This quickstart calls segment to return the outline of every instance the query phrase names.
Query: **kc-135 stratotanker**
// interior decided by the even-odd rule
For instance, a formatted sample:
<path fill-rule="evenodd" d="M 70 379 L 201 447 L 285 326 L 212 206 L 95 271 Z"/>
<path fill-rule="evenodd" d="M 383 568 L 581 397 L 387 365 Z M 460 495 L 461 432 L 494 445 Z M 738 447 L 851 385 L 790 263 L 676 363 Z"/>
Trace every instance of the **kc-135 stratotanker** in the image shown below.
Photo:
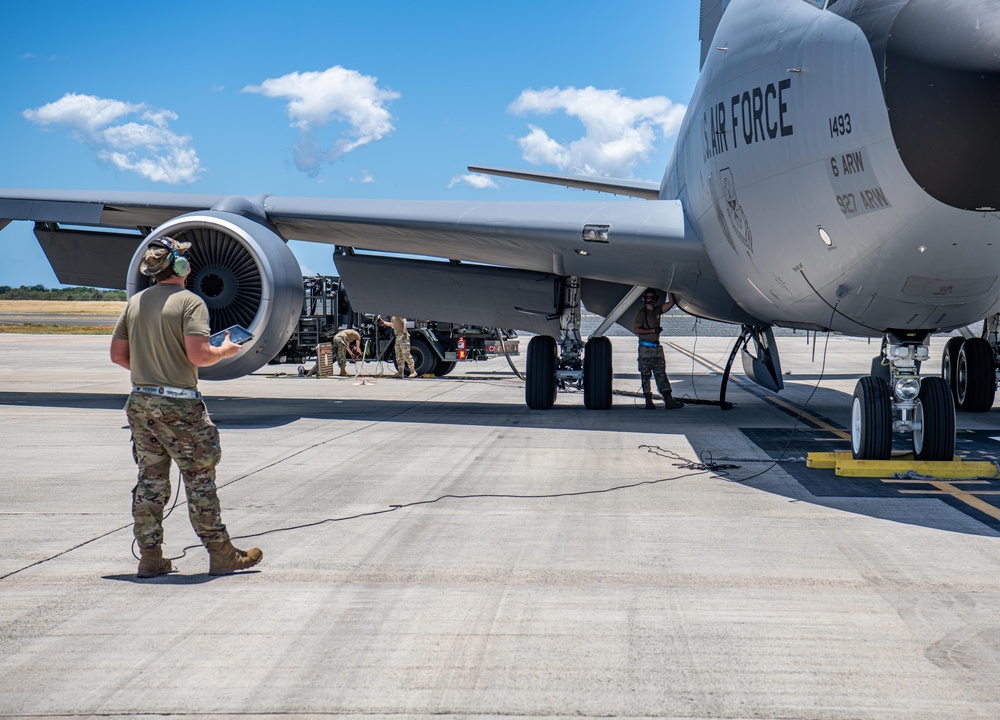
<path fill-rule="evenodd" d="M 661 183 L 472 166 L 469 170 L 629 196 L 633 199 L 557 202 L 475 202 L 370 200 L 110 192 L 0 190 L 0 219 L 35 221 L 35 233 L 61 282 L 141 290 L 146 279 L 137 270 L 147 240 L 168 234 L 192 243 L 190 288 L 208 302 L 213 330 L 239 323 L 254 333 L 248 351 L 203 371 L 204 378 L 226 379 L 257 370 L 280 350 L 297 324 L 303 293 L 300 267 L 285 242 L 292 239 L 336 245 L 336 265 L 357 309 L 536 332 L 527 351 L 526 402 L 533 409 L 551 408 L 560 385 L 580 383 L 587 408 L 608 409 L 612 401 L 611 347 L 603 332 L 615 321 L 629 327 L 641 291 L 648 286 L 671 291 L 688 314 L 743 326 L 724 378 L 739 351 L 749 377 L 773 391 L 783 387 L 773 325 L 882 338 L 881 351 L 854 390 L 850 427 L 855 458 L 887 459 L 893 432 L 909 433 L 918 459 L 950 460 L 955 449 L 955 410 L 987 411 L 994 401 L 1000 324 L 1000 2 L 980 0 L 702 0 L 702 70 Z M 919 376 L 932 333 L 960 329 L 984 320 L 982 336 L 948 340 L 941 377 Z M 585 344 L 580 333 L 581 304 L 607 318 Z"/>

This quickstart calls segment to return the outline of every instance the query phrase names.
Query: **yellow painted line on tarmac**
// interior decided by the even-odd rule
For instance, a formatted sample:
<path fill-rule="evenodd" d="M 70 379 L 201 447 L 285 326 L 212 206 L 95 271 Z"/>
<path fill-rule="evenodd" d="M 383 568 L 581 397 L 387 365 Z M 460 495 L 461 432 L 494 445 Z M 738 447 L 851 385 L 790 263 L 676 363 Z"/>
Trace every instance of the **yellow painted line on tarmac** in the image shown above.
<path fill-rule="evenodd" d="M 768 396 L 763 399 L 765 399 L 796 414 L 823 429 L 835 435 L 840 439 L 850 441 L 852 436 L 846 431 L 835 427 L 819 418 L 796 406 L 781 399 Z"/>
<path fill-rule="evenodd" d="M 959 487 L 973 485 L 994 487 L 992 480 L 980 478 L 997 475 L 997 467 L 990 461 L 963 461 L 957 458 L 949 462 L 918 462 L 911 456 L 902 456 L 886 461 L 870 461 L 854 460 L 849 453 L 808 453 L 806 466 L 814 468 L 835 469 L 837 476 L 858 477 L 879 477 L 884 484 L 925 484 L 934 489 L 898 489 L 899 494 L 918 495 L 949 496 L 995 519 L 1000 520 L 1000 508 L 983 500 L 978 496 L 1000 496 L 1000 490 L 990 490 Z M 906 472 L 911 469 L 932 478 L 887 478 L 883 476 L 893 472 Z M 934 475 L 948 478 L 948 482 L 938 479 L 932 479 Z"/>
<path fill-rule="evenodd" d="M 1000 495 L 1000 490 L 973 489 L 959 486 L 979 485 L 994 486 L 991 481 L 981 477 L 997 475 L 997 468 L 992 462 L 980 461 L 921 462 L 905 456 L 887 461 L 863 461 L 850 459 L 850 453 L 809 453 L 806 466 L 817 468 L 835 468 L 837 476 L 862 477 L 876 477 L 894 472 L 903 472 L 911 470 L 927 475 L 938 475 L 949 478 L 947 482 L 939 479 L 907 478 L 879 478 L 884 484 L 925 484 L 934 489 L 901 489 L 899 494 L 918 495 L 949 496 L 995 519 L 1000 520 L 1000 509 L 978 497 Z"/>
<path fill-rule="evenodd" d="M 946 489 L 942 490 L 917 490 L 910 489 L 898 491 L 902 494 L 937 495 L 954 495 L 951 491 Z M 978 490 L 971 494 L 973 497 L 982 496 L 987 496 L 1000 495 L 1000 491 L 999 491 Z"/>
<path fill-rule="evenodd" d="M 978 498 L 976 495 L 981 494 L 994 494 L 985 492 L 973 494 L 965 491 L 952 483 L 931 481 L 929 484 L 941 491 L 946 493 L 988 515 L 995 519 L 1000 520 L 1000 509 Z"/>
<path fill-rule="evenodd" d="M 928 483 L 934 490 L 900 490 L 900 494 L 948 495 L 993 518 L 1000 521 L 1000 509 L 976 496 L 983 495 L 1000 495 L 1000 491 L 989 490 L 967 491 L 957 484 L 989 483 L 985 480 L 963 479 L 953 479 L 949 482 L 937 480 L 882 478 L 882 482 Z M 851 453 L 808 453 L 807 467 L 836 469 L 837 476 L 844 475 L 854 477 L 876 477 L 893 472 L 903 472 L 916 468 L 912 456 L 881 462 L 882 468 L 868 467 L 866 471 L 873 474 L 856 474 L 842 472 L 846 465 L 857 463 L 872 463 L 877 461 L 845 461 L 844 456 L 851 457 Z M 940 465 L 941 474 L 950 473 L 949 478 L 993 476 L 998 472 L 994 463 L 961 461 L 957 457 L 955 461 L 938 463 L 918 463 L 926 472 L 934 465 Z M 835 427 L 800 408 L 779 398 L 768 395 L 762 398 L 779 407 L 798 415 L 841 439 L 850 440 L 850 432 Z M 665 344 L 703 366 L 722 374 L 724 368 L 669 341 Z M 747 379 L 730 375 L 730 380 L 742 384 L 751 382 Z M 812 456 L 817 456 L 814 464 L 810 464 Z M 923 474 L 933 475 L 932 471 Z"/>
<path fill-rule="evenodd" d="M 804 419 L 818 427 L 833 434 L 843 440 L 851 440 L 849 432 L 833 426 L 827 422 L 809 413 L 803 409 L 779 398 L 767 395 L 763 399 Z M 665 343 L 670 347 L 707 368 L 723 374 L 724 368 L 669 341 Z M 752 382 L 741 377 L 730 375 L 730 381 L 742 384 Z"/>
<path fill-rule="evenodd" d="M 666 345 L 697 362 L 707 368 L 722 374 L 724 373 L 724 368 L 701 356 L 699 356 L 672 342 L 668 341 Z M 731 380 L 743 382 L 732 376 L 731 375 Z"/>

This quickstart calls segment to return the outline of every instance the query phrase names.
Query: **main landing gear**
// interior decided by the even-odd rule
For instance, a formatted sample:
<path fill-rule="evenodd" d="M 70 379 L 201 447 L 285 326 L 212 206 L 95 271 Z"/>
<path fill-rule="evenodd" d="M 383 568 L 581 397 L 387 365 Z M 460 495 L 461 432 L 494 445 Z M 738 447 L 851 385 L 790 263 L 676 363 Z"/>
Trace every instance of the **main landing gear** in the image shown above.
<path fill-rule="evenodd" d="M 954 337 L 949 339 L 945 347 L 942 360 L 942 378 L 950 389 L 956 408 L 968 412 L 986 412 L 993 406 L 997 387 L 997 351 L 1000 346 L 998 335 L 999 316 L 995 315 L 985 319 L 982 337 Z"/>
<path fill-rule="evenodd" d="M 919 363 L 928 359 L 929 351 L 927 343 L 930 334 L 925 331 L 888 331 L 883 341 L 881 358 L 876 358 L 872 375 L 860 379 L 855 388 L 852 401 L 851 424 L 852 455 L 856 459 L 883 460 L 890 458 L 893 432 L 911 432 L 914 456 L 919 460 L 934 461 L 949 461 L 953 459 L 955 447 L 955 408 L 948 382 L 939 377 L 919 377 Z"/>
<path fill-rule="evenodd" d="M 612 406 L 612 347 L 608 337 L 592 337 L 584 344 L 580 336 L 581 313 L 580 282 L 578 277 L 569 277 L 563 281 L 560 319 L 560 337 L 558 343 L 552 336 L 540 335 L 530 339 L 527 350 L 525 384 L 525 401 L 530 409 L 548 409 L 553 406 L 558 390 L 573 387 L 584 390 L 584 404 L 589 409 L 605 410 Z"/>

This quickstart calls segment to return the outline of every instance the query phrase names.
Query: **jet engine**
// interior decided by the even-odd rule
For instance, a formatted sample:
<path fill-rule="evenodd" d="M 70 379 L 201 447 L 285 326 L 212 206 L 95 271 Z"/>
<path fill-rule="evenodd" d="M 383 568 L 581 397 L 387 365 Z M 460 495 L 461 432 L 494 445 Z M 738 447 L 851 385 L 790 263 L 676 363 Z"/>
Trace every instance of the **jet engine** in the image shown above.
<path fill-rule="evenodd" d="M 149 240 L 166 235 L 192 244 L 187 255 L 191 268 L 186 287 L 204 299 L 209 309 L 211 333 L 217 332 L 235 324 L 245 326 L 254 336 L 239 354 L 198 370 L 201 379 L 226 380 L 249 374 L 266 364 L 282 349 L 296 327 L 303 308 L 304 293 L 301 269 L 295 256 L 278 234 L 258 221 L 230 212 L 210 210 L 190 213 L 173 218 L 157 228 L 140 245 L 131 261 L 128 274 L 127 289 L 129 297 L 150 285 L 150 278 L 141 274 L 139 269 Z"/>

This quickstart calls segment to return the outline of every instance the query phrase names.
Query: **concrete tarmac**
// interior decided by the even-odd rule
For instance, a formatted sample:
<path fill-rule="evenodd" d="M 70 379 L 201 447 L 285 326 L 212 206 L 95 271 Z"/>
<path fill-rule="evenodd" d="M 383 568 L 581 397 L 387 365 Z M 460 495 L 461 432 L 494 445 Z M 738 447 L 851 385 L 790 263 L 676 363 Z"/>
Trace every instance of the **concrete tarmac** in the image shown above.
<path fill-rule="evenodd" d="M 273 366 L 243 379 L 202 385 L 224 446 L 218 481 L 225 521 L 238 546 L 264 549 L 261 566 L 238 575 L 213 577 L 186 515 L 183 493 L 166 521 L 166 545 L 178 573 L 138 581 L 131 546 L 130 492 L 136 478 L 122 409 L 128 389 L 127 373 L 109 362 L 107 337 L 0 335 L 0 718 L 262 718 L 389 717 L 926 718 L 996 718 L 1000 703 L 1000 484 L 995 480 L 945 483 L 913 478 L 850 479 L 803 467 L 808 450 L 847 450 L 850 393 L 879 347 L 875 342 L 801 335 L 779 339 L 787 389 L 777 396 L 750 386 L 737 370 L 728 391 L 731 411 L 700 403 L 670 412 L 642 408 L 632 338 L 615 338 L 615 408 L 587 412 L 580 393 L 562 393 L 550 411 L 526 410 L 522 385 L 503 359 L 461 366 L 446 379 L 298 378 L 292 366 Z M 714 400 L 732 337 L 664 339 L 675 395 Z M 1000 414 L 959 415 L 959 452 L 978 459 L 995 457 Z M 926 372 L 937 372 L 943 342 L 936 341 Z"/>

